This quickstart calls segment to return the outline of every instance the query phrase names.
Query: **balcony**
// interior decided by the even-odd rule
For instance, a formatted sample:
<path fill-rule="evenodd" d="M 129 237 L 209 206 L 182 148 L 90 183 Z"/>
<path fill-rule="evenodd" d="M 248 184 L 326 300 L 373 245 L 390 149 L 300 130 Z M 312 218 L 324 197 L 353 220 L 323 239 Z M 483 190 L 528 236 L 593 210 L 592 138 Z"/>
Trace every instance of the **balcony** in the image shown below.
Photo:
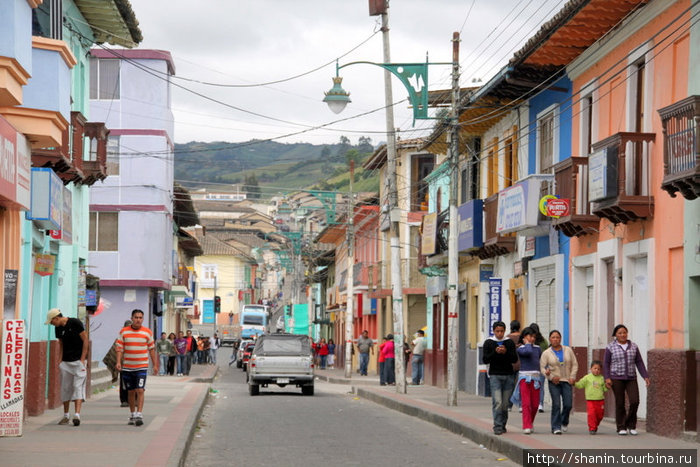
<path fill-rule="evenodd" d="M 70 112 L 71 70 L 77 62 L 66 41 L 33 36 L 32 41 L 32 77 L 24 87 L 21 106 L 0 107 L 0 112 L 17 130 L 26 135 L 33 149 L 58 147 L 62 145 L 62 137 L 69 124 Z"/>
<path fill-rule="evenodd" d="M 107 141 L 109 132 L 104 123 L 92 122 L 87 122 L 85 126 L 85 137 L 89 139 L 89 146 L 90 150 L 88 159 L 82 161 L 85 178 L 82 184 L 90 186 L 99 180 L 104 180 L 107 176 Z"/>
<path fill-rule="evenodd" d="M 591 213 L 590 203 L 588 201 L 588 157 L 570 157 L 554 166 L 556 192 L 561 198 L 570 200 L 570 215 L 554 219 L 552 223 L 555 229 L 562 232 L 569 237 L 578 237 L 598 230 L 600 219 Z"/>
<path fill-rule="evenodd" d="M 83 153 L 83 142 L 84 130 L 86 121 L 84 116 L 79 112 L 73 111 L 71 114 L 71 120 L 70 124 L 63 132 L 61 145 L 53 148 L 41 148 L 32 150 L 32 164 L 36 167 L 51 167 L 63 181 L 65 185 L 70 182 L 81 182 L 83 179 L 82 165 Z"/>
<path fill-rule="evenodd" d="M 593 214 L 617 224 L 646 218 L 652 215 L 654 202 L 649 181 L 651 177 L 651 144 L 655 139 L 655 133 L 642 133 L 620 132 L 593 145 L 593 153 L 589 158 L 589 199 L 593 202 L 591 210 Z"/>
<path fill-rule="evenodd" d="M 669 193 L 674 198 L 679 190 L 683 197 L 689 200 L 697 199 L 700 194 L 700 96 L 694 95 L 662 109 L 658 110 L 662 121 L 664 140 L 664 175 L 661 187 Z"/>
<path fill-rule="evenodd" d="M 498 196 L 497 192 L 484 201 L 484 246 L 474 253 L 481 259 L 486 259 L 510 253 L 515 250 L 516 240 L 514 234 L 507 234 L 501 235 L 497 233 Z"/>
<path fill-rule="evenodd" d="M 0 17 L 0 106 L 12 106 L 21 105 L 23 100 L 23 87 L 27 84 L 30 77 L 32 48 L 31 39 L 32 7 L 29 2 L 20 0 L 11 0 L 2 2 L 3 13 Z"/>

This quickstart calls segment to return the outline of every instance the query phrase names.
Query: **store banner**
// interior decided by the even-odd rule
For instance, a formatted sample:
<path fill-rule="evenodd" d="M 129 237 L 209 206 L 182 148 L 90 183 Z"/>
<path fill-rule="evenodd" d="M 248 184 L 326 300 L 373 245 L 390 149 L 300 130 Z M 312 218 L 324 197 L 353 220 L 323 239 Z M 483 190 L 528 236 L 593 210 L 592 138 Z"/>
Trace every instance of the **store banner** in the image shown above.
<path fill-rule="evenodd" d="M 18 270 L 10 269 L 6 269 L 4 272 L 4 284 L 3 315 L 4 319 L 14 319 L 15 317 L 16 300 L 17 296 Z"/>
<path fill-rule="evenodd" d="M 421 253 L 423 255 L 432 255 L 436 253 L 437 225 L 437 213 L 428 213 L 423 218 L 422 234 Z"/>
<path fill-rule="evenodd" d="M 50 230 L 50 236 L 55 239 L 59 240 L 68 245 L 72 244 L 72 193 L 68 188 L 64 186 L 63 191 L 63 200 L 61 214 L 61 230 Z"/>
<path fill-rule="evenodd" d="M 38 228 L 49 230 L 57 230 L 61 229 L 62 214 L 63 208 L 63 192 L 64 186 L 61 180 L 51 168 L 31 168 L 31 207 L 30 211 L 26 213 L 26 219 L 34 221 Z"/>
<path fill-rule="evenodd" d="M 0 437 L 22 436 L 24 409 L 24 398 L 26 355 L 26 339 L 24 321 L 11 319 L 2 321 L 2 359 L 0 367 Z"/>
<path fill-rule="evenodd" d="M 12 207 L 24 210 L 29 209 L 30 203 L 30 191 L 31 149 L 25 136 L 18 132 L 7 120 L 0 116 L 0 206 Z"/>
<path fill-rule="evenodd" d="M 501 321 L 502 297 L 502 278 L 489 278 L 489 324 L 488 328 L 490 336 L 493 336 L 493 324 L 496 322 Z"/>

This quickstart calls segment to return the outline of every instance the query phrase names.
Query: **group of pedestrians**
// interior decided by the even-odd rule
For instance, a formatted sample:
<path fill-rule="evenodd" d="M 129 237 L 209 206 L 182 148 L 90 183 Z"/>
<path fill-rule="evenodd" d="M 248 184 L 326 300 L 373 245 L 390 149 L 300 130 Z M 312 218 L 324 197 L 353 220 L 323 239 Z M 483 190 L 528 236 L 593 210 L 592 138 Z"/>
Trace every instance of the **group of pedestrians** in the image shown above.
<path fill-rule="evenodd" d="M 383 337 L 378 345 L 377 354 L 378 372 L 380 379 L 380 385 L 384 386 L 396 384 L 395 372 L 395 354 L 396 350 L 393 334 L 389 334 L 385 337 Z M 423 384 L 424 354 L 426 346 L 424 334 L 424 330 L 418 330 L 410 346 L 406 341 L 403 345 L 404 359 L 405 370 L 410 360 L 412 366 L 412 384 L 416 385 Z M 358 371 L 360 375 L 367 376 L 370 357 L 374 355 L 374 341 L 369 336 L 367 330 L 364 330 L 356 342 L 359 358 L 359 367 Z"/>
<path fill-rule="evenodd" d="M 604 392 L 612 388 L 615 398 L 617 431 L 619 435 L 636 435 L 637 411 L 639 404 L 639 393 L 637 383 L 637 369 L 649 386 L 649 378 L 638 347 L 627 338 L 627 328 L 621 324 L 616 326 L 613 332 L 613 341 L 607 346 L 603 363 L 596 360 L 591 363 L 590 373 L 576 382 L 578 363 L 571 348 L 562 344 L 562 335 L 557 329 L 549 332 L 549 346 L 540 346 L 538 340 L 544 341 L 535 322 L 521 331 L 518 321 L 511 322 L 511 334 L 505 336 L 506 324 L 500 321 L 492 325 L 493 336 L 485 341 L 483 347 L 483 362 L 489 366 L 489 376 L 494 424 L 492 429 L 497 436 L 506 433 L 509 409 L 513 404 L 521 406 L 523 434 L 531 434 L 534 430 L 534 421 L 537 413 L 543 411 L 544 382 L 546 381 L 552 400 L 550 423 L 552 433 L 558 435 L 567 432 L 573 403 L 573 387 L 584 389 L 587 402 L 588 428 L 591 435 L 596 434 L 604 413 Z M 629 403 L 629 409 L 625 404 L 625 395 Z"/>
<path fill-rule="evenodd" d="M 312 349 L 314 353 L 315 363 L 320 369 L 334 369 L 335 361 L 335 354 L 336 346 L 332 338 L 326 342 L 326 338 L 321 338 L 319 342 L 312 342 Z"/>
<path fill-rule="evenodd" d="M 200 336 L 199 338 L 192 337 L 192 331 L 188 330 L 186 336 L 181 330 L 176 338 L 175 333 L 171 333 L 166 340 L 165 333 L 161 333 L 161 338 L 158 342 L 159 354 L 162 361 L 167 358 L 168 365 L 166 371 L 161 371 L 161 375 L 171 375 L 184 376 L 189 375 L 191 368 L 193 364 L 216 364 L 217 351 L 220 346 L 220 340 L 216 332 L 212 338 Z"/>

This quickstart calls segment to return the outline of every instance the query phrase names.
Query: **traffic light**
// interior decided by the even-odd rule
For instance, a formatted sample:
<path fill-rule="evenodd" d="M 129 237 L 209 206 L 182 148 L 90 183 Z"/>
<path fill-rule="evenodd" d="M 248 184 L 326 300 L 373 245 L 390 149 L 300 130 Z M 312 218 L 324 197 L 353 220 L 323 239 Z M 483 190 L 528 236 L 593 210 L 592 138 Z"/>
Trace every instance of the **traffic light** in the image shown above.
<path fill-rule="evenodd" d="M 221 299 L 218 295 L 214 297 L 214 309 L 215 313 L 220 313 L 221 309 Z"/>

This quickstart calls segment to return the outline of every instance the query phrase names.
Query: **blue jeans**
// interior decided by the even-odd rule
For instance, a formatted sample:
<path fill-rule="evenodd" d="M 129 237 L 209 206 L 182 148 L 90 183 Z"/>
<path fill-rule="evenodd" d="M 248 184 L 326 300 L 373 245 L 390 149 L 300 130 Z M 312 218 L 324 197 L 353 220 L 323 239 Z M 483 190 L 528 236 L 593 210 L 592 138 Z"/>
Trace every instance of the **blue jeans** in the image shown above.
<path fill-rule="evenodd" d="M 514 381 L 512 375 L 490 375 L 489 378 L 492 401 L 492 412 L 494 421 L 493 432 L 501 432 L 505 431 L 506 426 L 508 419 L 508 402 L 511 397 L 514 390 Z"/>
<path fill-rule="evenodd" d="M 159 374 L 160 376 L 164 376 L 166 373 L 169 356 L 168 354 L 161 354 L 159 355 L 160 359 L 160 363 Z"/>
<path fill-rule="evenodd" d="M 385 363 L 384 361 L 378 363 L 379 367 L 379 373 L 380 381 L 380 385 L 385 385 L 385 373 L 384 369 Z"/>
<path fill-rule="evenodd" d="M 210 361 L 212 364 L 216 364 L 217 362 L 217 358 L 216 360 L 217 354 L 217 349 L 209 349 L 209 355 Z"/>
<path fill-rule="evenodd" d="M 322 369 L 326 369 L 327 355 L 320 355 L 320 368 Z"/>
<path fill-rule="evenodd" d="M 387 384 L 395 384 L 395 358 L 387 358 L 384 363 L 384 382 Z"/>
<path fill-rule="evenodd" d="M 184 373 L 184 368 L 186 367 L 187 363 L 187 355 L 185 354 L 178 354 L 176 357 L 177 365 L 177 369 L 176 374 L 180 375 Z"/>
<path fill-rule="evenodd" d="M 572 406 L 572 388 L 569 382 L 561 381 L 557 385 L 549 381 L 548 385 L 552 401 L 551 420 L 551 427 L 552 431 L 557 430 L 569 425 L 569 417 Z"/>
<path fill-rule="evenodd" d="M 424 366 L 424 355 L 416 355 L 414 354 L 412 358 L 412 384 L 416 385 L 420 384 L 423 380 Z"/>
<path fill-rule="evenodd" d="M 369 353 L 360 353 L 359 356 L 360 374 L 363 375 L 367 375 L 367 371 L 369 359 Z"/>

